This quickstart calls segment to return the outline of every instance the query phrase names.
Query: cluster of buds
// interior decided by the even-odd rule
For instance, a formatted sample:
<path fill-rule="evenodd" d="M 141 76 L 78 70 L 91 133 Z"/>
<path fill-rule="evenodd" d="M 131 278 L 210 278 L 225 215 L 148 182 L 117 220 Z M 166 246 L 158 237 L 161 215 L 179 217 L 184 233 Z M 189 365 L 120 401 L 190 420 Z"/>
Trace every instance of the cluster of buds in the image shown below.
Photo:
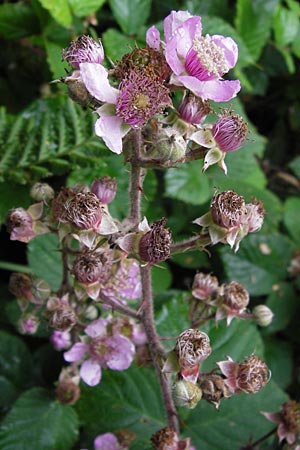
<path fill-rule="evenodd" d="M 252 200 L 252 203 L 245 203 L 244 197 L 239 195 L 234 190 L 228 190 L 215 195 L 212 199 L 209 212 L 192 222 L 203 227 L 203 231 L 208 233 L 213 245 L 219 242 L 227 243 L 237 252 L 240 242 L 248 233 L 259 231 L 263 224 L 264 214 L 265 213 L 262 202 L 255 199 Z"/>
<path fill-rule="evenodd" d="M 192 297 L 190 301 L 190 316 L 191 322 L 195 325 L 206 322 L 206 320 L 213 318 L 217 321 L 226 318 L 228 326 L 236 316 L 243 319 L 254 320 L 260 327 L 268 326 L 272 322 L 273 314 L 269 307 L 263 304 L 255 306 L 251 314 L 247 309 L 250 299 L 247 289 L 240 282 L 233 281 L 219 285 L 217 277 L 209 274 L 199 273 L 195 275 L 192 287 Z"/>

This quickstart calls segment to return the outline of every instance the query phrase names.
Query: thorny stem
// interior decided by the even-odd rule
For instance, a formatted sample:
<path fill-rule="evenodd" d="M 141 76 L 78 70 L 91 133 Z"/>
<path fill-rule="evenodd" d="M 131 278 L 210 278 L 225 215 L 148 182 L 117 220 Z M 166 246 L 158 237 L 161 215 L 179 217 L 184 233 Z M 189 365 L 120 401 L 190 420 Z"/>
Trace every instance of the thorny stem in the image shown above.
<path fill-rule="evenodd" d="M 174 405 L 170 389 L 169 380 L 166 374 L 162 372 L 161 356 L 165 353 L 164 349 L 160 342 L 159 336 L 157 335 L 154 322 L 153 301 L 151 279 L 151 267 L 149 264 L 141 268 L 143 299 L 142 308 L 140 316 L 148 339 L 150 355 L 158 377 L 160 385 L 169 425 L 171 427 L 178 433 L 179 429 L 177 413 Z"/>

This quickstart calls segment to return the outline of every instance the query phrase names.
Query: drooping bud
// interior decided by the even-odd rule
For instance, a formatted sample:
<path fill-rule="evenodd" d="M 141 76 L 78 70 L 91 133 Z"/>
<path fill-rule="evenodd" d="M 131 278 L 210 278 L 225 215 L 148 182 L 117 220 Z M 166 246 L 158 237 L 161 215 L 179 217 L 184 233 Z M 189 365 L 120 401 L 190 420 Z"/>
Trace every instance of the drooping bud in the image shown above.
<path fill-rule="evenodd" d="M 265 327 L 271 324 L 274 315 L 270 308 L 268 306 L 261 304 L 263 305 L 258 305 L 254 308 L 252 312 L 254 316 L 254 318 L 256 322 L 259 326 Z"/>
<path fill-rule="evenodd" d="M 241 283 L 233 281 L 224 285 L 223 294 L 223 302 L 226 306 L 232 310 L 237 311 L 242 311 L 246 308 L 248 304 L 250 299 L 249 294 L 245 287 Z"/>
<path fill-rule="evenodd" d="M 246 138 L 248 131 L 247 125 L 244 121 L 241 116 L 233 114 L 233 112 L 225 109 L 218 121 L 214 123 L 212 130 L 213 136 L 219 148 L 224 152 L 231 152 L 239 149 Z"/>
<path fill-rule="evenodd" d="M 42 201 L 46 203 L 54 198 L 54 191 L 51 186 L 46 183 L 36 182 L 32 187 L 30 191 L 30 194 L 33 199 L 39 202 L 40 202 Z"/>
<path fill-rule="evenodd" d="M 62 51 L 62 60 L 66 61 L 72 68 L 76 69 L 80 69 L 80 63 L 91 63 L 102 64 L 104 57 L 104 52 L 102 44 L 100 40 L 98 42 L 93 39 L 89 36 L 81 35 L 77 41 L 72 41 L 69 47 Z"/>
<path fill-rule="evenodd" d="M 35 232 L 33 230 L 33 221 L 32 217 L 25 209 L 21 208 L 17 208 L 10 211 L 6 220 L 7 229 L 10 234 L 10 240 L 16 240 L 27 243 L 31 240 L 36 236 Z"/>
<path fill-rule="evenodd" d="M 206 401 L 215 405 L 218 410 L 220 402 L 223 398 L 229 398 L 232 394 L 227 386 L 223 377 L 217 374 L 211 374 L 207 375 L 199 375 L 198 383 L 202 391 L 202 398 L 206 400 Z"/>
<path fill-rule="evenodd" d="M 106 251 L 100 252 L 90 252 L 80 253 L 76 258 L 74 262 L 73 268 L 73 272 L 77 280 L 83 283 L 93 283 L 97 281 L 101 282 L 103 285 L 109 279 L 111 272 L 112 265 L 113 261 L 113 252 L 108 249 Z"/>
<path fill-rule="evenodd" d="M 101 203 L 106 204 L 111 203 L 114 199 L 116 194 L 117 188 L 117 184 L 115 178 L 112 178 L 108 176 L 104 176 L 103 178 L 97 179 L 94 180 L 91 186 L 91 192 L 95 194 L 97 196 Z"/>
<path fill-rule="evenodd" d="M 235 191 L 229 190 L 220 193 L 214 196 L 211 203 L 210 209 L 213 221 L 218 225 L 225 228 L 229 229 L 233 227 L 236 227 L 243 223 L 247 217 L 247 210 L 243 196 L 238 195 Z"/>
<path fill-rule="evenodd" d="M 207 334 L 199 330 L 195 329 L 188 329 L 181 333 L 178 337 L 176 343 L 175 350 L 176 356 L 177 354 L 179 364 L 182 369 L 188 369 L 200 364 L 203 361 L 211 354 L 210 340 Z"/>
<path fill-rule="evenodd" d="M 142 236 L 139 243 L 139 254 L 142 260 L 148 262 L 152 263 L 156 263 L 164 261 L 169 258 L 170 254 L 171 238 L 171 234 L 169 230 L 165 228 L 166 223 L 166 219 L 162 218 L 151 225 L 151 230 Z"/>
<path fill-rule="evenodd" d="M 195 384 L 189 381 L 179 380 L 180 381 L 175 381 L 172 387 L 172 395 L 174 402 L 176 406 L 183 407 L 189 409 L 194 409 L 202 397 L 202 392 L 200 388 Z"/>
<path fill-rule="evenodd" d="M 61 403 L 65 405 L 72 405 L 76 403 L 80 397 L 80 388 L 77 384 L 73 382 L 71 378 L 70 379 L 66 379 L 59 381 L 56 389 L 55 392 L 56 399 Z"/>
<path fill-rule="evenodd" d="M 252 203 L 246 204 L 247 209 L 248 213 L 248 232 L 250 233 L 254 232 L 259 231 L 263 224 L 265 211 L 263 207 L 263 202 L 258 200 L 254 199 L 253 198 Z"/>
<path fill-rule="evenodd" d="M 194 96 L 191 92 L 190 94 L 185 95 L 178 107 L 178 112 L 181 118 L 186 122 L 192 124 L 199 124 L 204 121 L 206 117 L 211 111 L 210 103 L 208 101 L 204 101 L 199 97 Z"/>
<path fill-rule="evenodd" d="M 206 300 L 210 298 L 217 292 L 219 285 L 217 277 L 213 276 L 209 274 L 199 273 L 197 273 L 194 278 L 193 284 L 192 287 L 192 295 L 196 298 L 200 300 Z"/>
<path fill-rule="evenodd" d="M 96 195 L 90 192 L 79 192 L 73 197 L 65 203 L 66 215 L 67 220 L 78 228 L 84 230 L 91 229 L 95 229 L 97 230 L 101 223 L 103 213 L 102 212 L 100 200 L 98 199 Z"/>

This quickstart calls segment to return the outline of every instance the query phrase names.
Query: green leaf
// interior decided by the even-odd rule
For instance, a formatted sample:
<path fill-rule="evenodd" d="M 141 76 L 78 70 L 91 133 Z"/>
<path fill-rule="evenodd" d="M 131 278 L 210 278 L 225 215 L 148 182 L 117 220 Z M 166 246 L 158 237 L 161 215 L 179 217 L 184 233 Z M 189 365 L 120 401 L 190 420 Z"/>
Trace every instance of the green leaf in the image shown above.
<path fill-rule="evenodd" d="M 242 445 L 246 445 L 250 438 L 253 442 L 274 428 L 274 424 L 271 423 L 261 415 L 261 411 L 266 411 L 270 412 L 279 410 L 282 403 L 288 399 L 287 395 L 272 381 L 259 392 L 255 394 L 240 394 L 222 402 L 219 412 L 212 406 L 201 400 L 196 409 L 192 411 L 183 423 L 184 431 L 184 436 L 191 436 L 191 444 L 198 449 L 205 450 L 214 450 L 222 448 L 222 450 L 229 450 L 241 448 Z"/>
<path fill-rule="evenodd" d="M 249 51 L 255 61 L 257 61 L 262 51 L 270 36 L 273 16 L 274 12 L 279 0 L 237 0 L 237 13 L 235 22 L 238 33 L 243 39 L 246 44 Z"/>
<path fill-rule="evenodd" d="M 65 96 L 60 96 L 36 101 L 28 108 L 17 116 L 10 115 L 5 112 L 4 108 L 0 109 L 0 142 L 3 142 L 3 151 L 0 157 L 0 178 L 7 178 L 15 180 L 19 183 L 34 182 L 37 178 L 49 176 L 51 173 L 50 169 L 52 166 L 51 161 L 57 161 L 61 159 L 64 165 L 64 172 L 73 168 L 79 160 L 81 167 L 86 167 L 97 162 L 100 157 L 99 150 L 104 147 L 94 132 L 94 115 L 88 113 Z"/>
<path fill-rule="evenodd" d="M 201 13 L 202 18 L 203 30 L 203 34 L 209 34 L 213 35 L 217 33 L 226 36 L 230 36 L 237 43 L 239 51 L 239 56 L 237 64 L 237 67 L 240 68 L 254 63 L 254 59 L 248 49 L 241 33 L 237 33 L 235 29 L 228 23 L 222 19 L 218 17 L 202 16 Z"/>
<path fill-rule="evenodd" d="M 266 329 L 266 333 L 274 333 L 286 329 L 286 328 L 297 312 L 297 298 L 293 289 L 291 285 L 287 283 L 282 282 L 275 285 L 274 290 L 268 297 L 266 302 L 267 306 L 271 309 L 274 314 L 272 322 Z"/>
<path fill-rule="evenodd" d="M 0 429 L 0 446 L 2 450 L 61 450 L 68 450 L 72 448 L 78 436 L 78 420 L 75 411 L 69 406 L 63 405 L 59 403 L 50 396 L 47 390 L 40 388 L 35 388 L 28 391 L 17 400 L 12 409 L 5 418 Z"/>
<path fill-rule="evenodd" d="M 132 38 L 126 36 L 117 30 L 113 29 L 109 29 L 103 33 L 102 38 L 106 56 L 113 60 L 120 60 L 124 54 L 128 53 L 128 52 L 132 51 L 135 46 L 135 40 Z"/>
<path fill-rule="evenodd" d="M 288 165 L 288 166 L 294 173 L 299 179 L 300 177 L 300 156 L 296 156 Z"/>
<path fill-rule="evenodd" d="M 293 42 L 293 41 L 296 36 L 299 29 L 299 19 L 296 13 L 280 5 L 279 5 L 276 11 L 273 21 L 273 25 L 275 37 L 275 41 L 278 45 L 283 47 Z"/>
<path fill-rule="evenodd" d="M 212 190 L 208 179 L 206 175 L 202 173 L 202 162 L 194 161 L 193 162 L 182 165 L 177 168 L 173 168 L 168 170 L 165 175 L 166 188 L 165 195 L 169 197 L 177 199 L 193 205 L 200 205 L 208 201 L 211 196 Z"/>
<path fill-rule="evenodd" d="M 69 27 L 72 23 L 72 19 L 71 12 L 68 0 L 62 0 L 58 1 L 54 0 L 38 0 L 41 4 L 59 24 L 65 27 Z"/>
<path fill-rule="evenodd" d="M 73 13 L 78 17 L 85 17 L 91 15 L 100 9 L 106 1 L 107 0 L 85 0 L 84 2 L 81 0 L 68 0 L 69 3 Z"/>
<path fill-rule="evenodd" d="M 82 386 L 82 394 L 76 406 L 79 418 L 85 432 L 93 438 L 99 434 L 107 432 L 112 432 L 118 429 L 130 429 L 136 434 L 138 438 L 149 439 L 152 433 L 165 426 L 165 420 L 158 382 L 153 370 L 141 368 L 132 367 L 127 370 L 120 372 L 107 370 L 103 373 L 101 382 L 98 386 L 91 388 L 85 385 Z"/>
<path fill-rule="evenodd" d="M 284 205 L 284 223 L 289 233 L 298 245 L 300 245 L 300 199 L 297 197 L 289 197 L 286 201 Z"/>
<path fill-rule="evenodd" d="M 132 35 L 136 34 L 141 26 L 144 25 L 150 13 L 151 4 L 151 0 L 109 0 L 110 7 L 117 22 L 120 26 L 122 30 L 125 34 Z"/>
<path fill-rule="evenodd" d="M 243 284 L 248 290 L 250 294 L 256 296 L 269 294 L 273 289 L 274 285 L 277 285 L 280 280 L 284 280 L 287 274 L 287 267 L 292 255 L 292 246 L 289 240 L 283 235 L 273 233 L 264 236 L 261 232 L 257 234 L 251 234 L 245 237 L 241 244 L 239 251 L 235 254 L 232 252 L 228 252 L 228 247 L 221 250 L 221 257 L 223 261 L 228 280 L 235 280 Z"/>
<path fill-rule="evenodd" d="M 21 207 L 26 208 L 30 205 L 31 201 L 28 190 L 23 187 L 14 183 L 6 183 L 2 182 L 4 183 L 0 183 L 0 224 L 4 222 L 9 210 L 17 207 Z"/>
<path fill-rule="evenodd" d="M 45 234 L 37 237 L 31 241 L 29 243 L 27 247 L 27 254 L 29 266 L 36 277 L 46 280 L 50 284 L 51 288 L 55 291 L 59 289 L 62 278 L 62 269 L 61 254 L 59 250 L 59 245 L 57 236 L 53 234 Z"/>
<path fill-rule="evenodd" d="M 283 389 L 287 388 L 291 384 L 292 380 L 293 365 L 292 361 L 293 361 L 292 347 L 290 343 L 282 340 L 271 338 L 267 338 L 269 339 L 264 340 L 265 348 L 265 356 L 269 366 L 272 367 L 272 379 Z"/>
<path fill-rule="evenodd" d="M 26 386 L 30 383 L 32 374 L 32 362 L 31 355 L 27 347 L 21 339 L 15 336 L 2 331 L 0 333 L 0 374 L 12 383 L 18 389 L 24 388 Z"/>
<path fill-rule="evenodd" d="M 157 266 L 152 267 L 152 274 L 153 292 L 155 293 L 167 290 L 170 286 L 172 282 L 172 274 L 170 269 L 167 263 L 161 263 Z"/>
<path fill-rule="evenodd" d="M 61 46 L 49 40 L 45 39 L 44 42 L 45 47 L 47 54 L 47 61 L 49 65 L 53 78 L 54 79 L 59 79 L 62 75 L 64 72 L 65 62 L 64 64 L 61 60 L 61 56 L 62 50 Z"/>
<path fill-rule="evenodd" d="M 12 40 L 16 40 L 39 32 L 39 24 L 37 19 L 32 8 L 29 4 L 19 2 L 14 4 L 10 3 L 7 3 L 0 5 L 0 35 L 3 39 Z"/>
<path fill-rule="evenodd" d="M 186 268 L 193 269 L 197 269 L 206 267 L 210 267 L 209 265 L 208 258 L 207 254 L 205 252 L 201 252 L 198 250 L 194 251 L 189 251 L 172 256 L 172 262 L 174 262 L 179 265 Z"/>

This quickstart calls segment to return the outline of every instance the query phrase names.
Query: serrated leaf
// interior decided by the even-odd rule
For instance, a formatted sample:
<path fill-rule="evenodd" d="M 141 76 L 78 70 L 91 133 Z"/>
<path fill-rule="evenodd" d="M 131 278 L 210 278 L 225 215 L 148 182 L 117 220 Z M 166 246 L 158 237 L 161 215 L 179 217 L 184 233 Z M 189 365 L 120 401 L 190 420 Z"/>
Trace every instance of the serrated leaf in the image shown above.
<path fill-rule="evenodd" d="M 38 0 L 41 4 L 59 24 L 65 27 L 69 27 L 72 23 L 72 19 L 71 12 L 68 0 L 62 0 L 58 1 L 52 0 Z"/>
<path fill-rule="evenodd" d="M 30 352 L 24 342 L 18 337 L 2 331 L 0 333 L 0 374 L 15 385 L 14 386 L 18 389 L 23 388 L 31 382 L 32 370 L 32 361 Z"/>
<path fill-rule="evenodd" d="M 70 406 L 62 405 L 52 398 L 46 389 L 36 388 L 26 392 L 17 400 L 12 409 L 5 418 L 0 429 L 0 446 L 2 450 L 61 450 L 70 450 L 78 437 L 78 420 L 75 412 Z"/>
<path fill-rule="evenodd" d="M 228 279 L 238 281 L 244 285 L 251 295 L 257 296 L 269 294 L 272 290 L 274 285 L 277 285 L 279 281 L 284 280 L 287 274 L 287 267 L 292 255 L 292 247 L 291 243 L 285 236 L 278 234 L 263 235 L 262 232 L 248 235 L 241 243 L 238 253 L 228 252 L 228 248 L 221 249 L 221 256 Z"/>
<path fill-rule="evenodd" d="M 244 40 L 242 34 L 238 34 L 236 31 L 229 23 L 218 17 L 202 16 L 201 13 L 202 18 L 203 32 L 204 36 L 206 33 L 213 35 L 217 33 L 225 36 L 229 36 L 237 43 L 239 51 L 239 56 L 237 64 L 238 68 L 244 67 L 253 63 L 254 63 L 254 60 L 246 45 Z"/>
<path fill-rule="evenodd" d="M 106 1 L 107 0 L 85 0 L 84 2 L 81 0 L 68 0 L 69 3 L 71 7 L 73 13 L 78 17 L 85 17 L 91 15 L 100 9 Z"/>
<path fill-rule="evenodd" d="M 27 247 L 27 255 L 29 266 L 36 277 L 46 280 L 54 291 L 58 290 L 62 279 L 62 269 L 61 254 L 59 250 L 58 237 L 53 234 L 47 234 L 38 236 L 30 242 Z"/>
<path fill-rule="evenodd" d="M 49 65 L 53 78 L 54 79 L 58 79 L 63 75 L 64 71 L 65 64 L 62 62 L 61 57 L 62 50 L 61 46 L 49 40 L 45 39 L 44 42 L 45 47 L 47 54 L 47 61 Z"/>
<path fill-rule="evenodd" d="M 177 199 L 193 205 L 200 205 L 208 201 L 211 196 L 211 189 L 209 181 L 206 175 L 202 173 L 202 162 L 194 161 L 193 162 L 181 165 L 177 168 L 173 168 L 168 170 L 165 175 L 166 187 L 165 195 L 169 197 Z"/>
<path fill-rule="evenodd" d="M 295 241 L 300 246 L 300 199 L 297 197 L 289 197 L 286 201 L 284 205 L 284 223 L 290 235 Z"/>
<path fill-rule="evenodd" d="M 151 434 L 165 425 L 165 419 L 159 390 L 159 386 L 153 370 L 141 368 L 132 367 L 127 370 L 120 372 L 107 370 L 103 374 L 101 382 L 97 387 L 90 388 L 85 385 L 82 386 L 82 395 L 76 406 L 79 418 L 86 433 L 94 437 L 99 434 L 120 429 L 129 429 L 135 433 L 138 438 L 150 439 Z"/>
<path fill-rule="evenodd" d="M 141 26 L 144 25 L 150 13 L 151 4 L 151 0 L 110 0 L 109 3 L 112 10 L 114 16 L 117 22 L 120 26 L 123 32 L 128 35 L 132 35 L 136 34 Z"/>
<path fill-rule="evenodd" d="M 31 5 L 19 2 L 14 4 L 10 3 L 7 3 L 0 5 L 0 37 L 7 40 L 16 39 L 16 40 L 33 34 L 38 33 L 39 28 L 39 24 Z"/>
<path fill-rule="evenodd" d="M 263 48 L 267 42 L 269 38 L 271 30 L 273 16 L 277 5 L 278 5 L 279 0 L 258 0 L 254 1 L 250 0 L 237 0 L 237 13 L 235 22 L 238 33 L 242 37 L 255 61 L 257 61 Z"/>
<path fill-rule="evenodd" d="M 34 101 L 31 106 L 16 116 L 9 115 L 2 108 L 0 118 L 0 139 L 3 143 L 3 151 L 0 157 L 0 177 L 15 180 L 24 184 L 28 182 L 33 183 L 37 178 L 49 176 L 52 170 L 51 160 L 55 160 L 57 165 L 60 158 L 65 167 L 64 173 L 71 169 L 78 159 L 78 155 L 83 155 L 85 159 L 81 159 L 81 167 L 96 163 L 97 159 L 100 158 L 99 150 L 104 147 L 100 140 L 94 133 L 94 115 L 88 113 L 65 96 Z"/>
<path fill-rule="evenodd" d="M 273 25 L 275 37 L 275 40 L 278 45 L 283 47 L 289 44 L 293 41 L 296 36 L 299 29 L 299 19 L 296 13 L 280 5 L 279 5 L 276 11 L 273 21 Z"/>

